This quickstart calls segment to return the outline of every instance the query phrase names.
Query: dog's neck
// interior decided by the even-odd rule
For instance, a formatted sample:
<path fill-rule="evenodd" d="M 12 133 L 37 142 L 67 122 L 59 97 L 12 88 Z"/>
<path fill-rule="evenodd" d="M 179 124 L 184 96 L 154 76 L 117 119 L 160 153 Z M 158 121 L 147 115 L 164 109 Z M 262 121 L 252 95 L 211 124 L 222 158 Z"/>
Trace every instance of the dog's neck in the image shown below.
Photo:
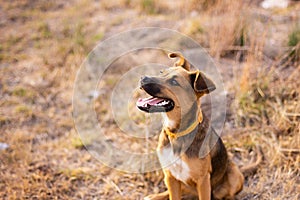
<path fill-rule="evenodd" d="M 200 141 L 202 141 L 203 134 L 200 135 L 196 134 L 204 128 L 198 123 L 203 124 L 204 119 L 200 107 L 200 102 L 195 102 L 187 112 L 182 117 L 178 113 L 166 113 L 162 116 L 164 116 L 164 125 L 162 134 L 160 136 L 160 142 L 157 149 L 161 149 L 168 146 L 173 150 L 174 155 L 180 155 L 184 152 L 188 150 L 195 138 Z"/>
<path fill-rule="evenodd" d="M 169 130 L 174 133 L 177 132 L 185 130 L 198 120 L 199 122 L 199 115 L 201 115 L 202 114 L 200 109 L 199 102 L 195 102 L 188 111 L 183 116 L 180 112 L 182 111 L 172 111 L 167 113 L 163 113 L 163 118 L 164 122 L 163 124 L 164 128 Z"/>

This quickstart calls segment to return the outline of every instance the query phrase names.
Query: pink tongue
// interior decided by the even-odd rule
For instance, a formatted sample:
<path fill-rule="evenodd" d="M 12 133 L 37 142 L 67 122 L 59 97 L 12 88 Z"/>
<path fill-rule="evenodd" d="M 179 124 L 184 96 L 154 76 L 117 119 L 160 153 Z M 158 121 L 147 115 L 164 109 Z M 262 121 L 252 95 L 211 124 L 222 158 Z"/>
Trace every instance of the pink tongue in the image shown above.
<path fill-rule="evenodd" d="M 158 104 L 159 103 L 163 101 L 164 99 L 154 97 L 151 97 L 147 98 L 143 98 L 145 99 L 139 98 L 137 102 L 137 106 L 146 106 L 147 104 L 152 105 Z"/>

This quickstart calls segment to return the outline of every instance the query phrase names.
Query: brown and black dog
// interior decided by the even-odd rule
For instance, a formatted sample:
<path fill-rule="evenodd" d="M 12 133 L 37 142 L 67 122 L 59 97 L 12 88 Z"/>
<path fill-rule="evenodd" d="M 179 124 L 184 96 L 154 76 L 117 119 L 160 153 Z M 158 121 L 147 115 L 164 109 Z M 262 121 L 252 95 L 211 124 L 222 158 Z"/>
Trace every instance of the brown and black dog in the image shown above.
<path fill-rule="evenodd" d="M 239 169 L 229 158 L 224 145 L 221 139 L 210 126 L 209 121 L 202 113 L 200 106 L 200 97 L 211 92 L 216 88 L 215 84 L 205 74 L 200 71 L 190 71 L 191 64 L 179 53 L 170 53 L 169 58 L 178 58 L 174 66 L 162 71 L 160 75 L 151 77 L 145 76 L 141 78 L 141 88 L 152 97 L 138 100 L 137 107 L 141 110 L 147 112 L 162 112 L 164 120 L 163 128 L 160 134 L 157 150 L 158 156 L 165 176 L 164 180 L 168 190 L 162 193 L 151 195 L 143 198 L 149 200 L 161 200 L 165 199 L 176 200 L 180 200 L 183 193 L 198 195 L 199 199 L 203 200 L 216 199 L 234 199 L 234 196 L 242 190 L 244 181 L 244 177 Z"/>

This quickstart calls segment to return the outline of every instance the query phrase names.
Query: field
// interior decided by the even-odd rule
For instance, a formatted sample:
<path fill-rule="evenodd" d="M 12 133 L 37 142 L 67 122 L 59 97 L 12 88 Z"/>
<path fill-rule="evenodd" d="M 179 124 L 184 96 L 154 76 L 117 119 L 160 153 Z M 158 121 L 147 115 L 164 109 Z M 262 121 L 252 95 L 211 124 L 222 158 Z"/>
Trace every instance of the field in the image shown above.
<path fill-rule="evenodd" d="M 90 51 L 99 43 L 118 33 L 144 27 L 158 27 L 176 30 L 194 39 L 211 55 L 222 77 L 227 99 L 227 108 L 222 137 L 235 162 L 240 166 L 245 165 L 255 159 L 257 146 L 262 150 L 263 160 L 254 173 L 248 174 L 243 190 L 236 199 L 247 200 L 257 199 L 262 200 L 300 200 L 300 34 L 300 1 L 292 1 L 287 8 L 263 9 L 260 5 L 261 1 L 217 0 L 166 1 L 150 0 L 104 0 L 36 1 L 30 0 L 8 1 L 0 0 L 0 169 L 0 199 L 142 199 L 146 195 L 165 190 L 161 170 L 142 173 L 130 173 L 109 167 L 100 162 L 87 151 L 90 141 L 82 141 L 74 125 L 72 101 L 77 72 Z M 104 89 L 98 94 L 92 94 L 95 112 L 108 141 L 123 148 L 127 151 L 146 151 L 155 149 L 157 137 L 154 132 L 146 147 L 134 137 L 125 136 L 118 127 L 126 128 L 126 124 L 117 124 L 112 117 L 112 112 L 108 96 L 102 99 L 104 93 L 112 91 L 121 74 L 129 70 L 123 66 L 142 64 L 141 60 L 146 60 L 170 64 L 172 62 L 159 60 L 156 52 L 148 51 L 132 52 L 129 56 L 116 61 L 113 70 L 108 71 L 103 82 L 97 84 Z M 133 121 L 140 123 L 147 121 L 135 108 L 133 102 L 129 110 Z M 157 126 L 152 129 L 158 130 Z"/>

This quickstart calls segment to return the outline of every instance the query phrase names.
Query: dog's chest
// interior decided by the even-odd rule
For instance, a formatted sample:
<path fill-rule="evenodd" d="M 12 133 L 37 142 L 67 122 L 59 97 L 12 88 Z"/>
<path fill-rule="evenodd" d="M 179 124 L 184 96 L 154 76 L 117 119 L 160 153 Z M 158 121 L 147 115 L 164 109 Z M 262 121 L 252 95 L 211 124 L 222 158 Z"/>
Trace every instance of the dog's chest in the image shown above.
<path fill-rule="evenodd" d="M 180 156 L 174 155 L 172 148 L 163 148 L 158 151 L 158 156 L 162 167 L 170 171 L 171 174 L 177 179 L 181 181 L 186 183 L 187 181 L 190 177 L 190 170 L 188 164 L 179 157 Z"/>

